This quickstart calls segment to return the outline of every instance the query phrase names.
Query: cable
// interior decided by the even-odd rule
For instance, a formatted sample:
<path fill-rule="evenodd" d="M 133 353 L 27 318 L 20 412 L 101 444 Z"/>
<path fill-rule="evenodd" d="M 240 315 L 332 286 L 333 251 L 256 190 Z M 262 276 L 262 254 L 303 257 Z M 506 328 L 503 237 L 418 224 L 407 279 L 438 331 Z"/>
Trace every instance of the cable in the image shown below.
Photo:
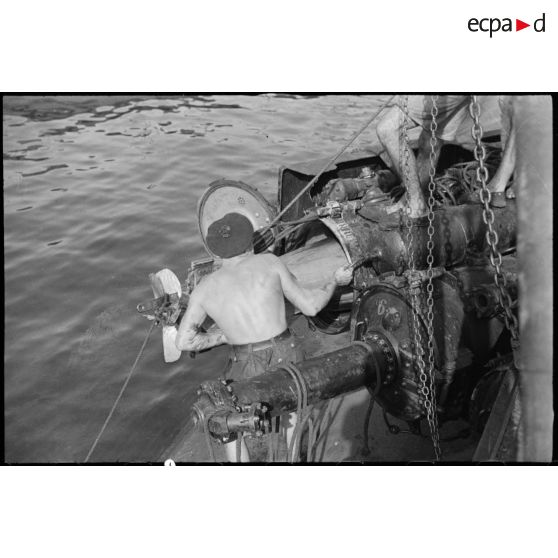
<path fill-rule="evenodd" d="M 316 418 L 316 423 L 317 427 L 314 428 L 314 432 L 313 439 L 309 440 L 309 444 L 308 455 L 307 461 L 313 461 L 314 455 L 314 451 L 317 445 L 317 439 L 323 424 L 324 418 L 328 409 L 330 408 L 330 404 L 334 399 L 330 399 L 327 405 L 322 405 L 317 417 Z"/>
<path fill-rule="evenodd" d="M 296 448 L 300 449 L 300 444 L 298 439 L 300 435 L 301 425 L 303 422 L 302 411 L 307 407 L 308 397 L 307 386 L 298 368 L 293 363 L 286 363 L 283 368 L 290 374 L 294 381 L 297 392 L 297 422 L 288 448 L 287 449 L 287 460 L 289 460 L 289 456 L 291 456 L 290 462 L 293 464 L 295 453 L 297 453 Z"/>
<path fill-rule="evenodd" d="M 305 223 L 301 223 L 295 225 L 289 226 L 282 231 L 282 232 L 278 234 L 274 241 L 277 242 L 302 227 Z"/>
<path fill-rule="evenodd" d="M 292 462 L 297 462 L 299 458 L 302 439 L 302 434 L 307 423 L 310 417 L 311 409 L 308 408 L 308 388 L 305 380 L 299 368 L 292 362 L 290 365 L 292 369 L 298 376 L 303 392 L 303 400 L 301 410 L 302 415 L 297 423 L 298 430 L 295 428 L 296 437 L 294 454 L 292 458 Z"/>
<path fill-rule="evenodd" d="M 364 445 L 361 453 L 365 456 L 370 455 L 370 450 L 368 444 L 369 424 L 377 394 L 379 393 L 381 386 L 381 377 L 380 368 L 374 350 L 369 345 L 362 341 L 356 340 L 351 344 L 363 347 L 368 351 L 369 355 L 373 359 L 376 376 L 376 383 L 373 392 L 367 385 L 367 388 L 370 394 L 370 401 L 365 416 L 363 432 L 363 441 Z"/>
<path fill-rule="evenodd" d="M 295 443 L 291 460 L 291 464 L 292 463 L 298 462 L 300 455 L 302 436 L 306 424 L 310 422 L 311 412 L 312 410 L 307 407 L 302 411 L 302 418 L 297 421 L 297 426 L 294 433 L 293 438 L 295 438 Z"/>
<path fill-rule="evenodd" d="M 147 344 L 149 338 L 155 326 L 155 322 L 152 323 L 133 365 L 108 415 L 103 425 L 91 447 L 86 457 L 84 462 L 87 463 L 96 447 L 108 424 L 125 390 L 140 359 Z"/>
<path fill-rule="evenodd" d="M 315 448 L 317 448 L 319 444 L 326 435 L 334 421 L 335 417 L 339 411 L 344 400 L 343 394 L 339 399 L 339 404 L 336 410 L 330 416 L 329 413 L 333 406 L 334 398 L 330 399 L 326 408 L 326 411 L 323 416 L 319 428 L 320 433 L 315 443 Z M 330 419 L 329 423 L 322 432 L 322 428 L 326 421 L 326 417 Z M 323 449 L 322 451 L 322 457 L 323 455 Z"/>
<path fill-rule="evenodd" d="M 300 438 L 303 425 L 305 423 L 303 414 L 308 402 L 308 394 L 306 384 L 298 368 L 292 363 L 287 363 L 286 367 L 291 375 L 295 380 L 298 386 L 300 397 L 297 403 L 297 420 L 288 450 L 287 459 L 290 453 L 291 458 L 289 462 L 294 463 L 299 452 L 300 448 Z"/>
<path fill-rule="evenodd" d="M 290 374 L 294 381 L 297 397 L 297 419 L 300 415 L 302 402 L 302 390 L 295 373 L 288 367 L 288 363 L 282 367 Z M 294 431 L 292 439 L 291 437 L 291 442 L 287 448 L 287 452 L 286 461 L 289 462 L 289 455 L 291 452 L 294 439 Z"/>

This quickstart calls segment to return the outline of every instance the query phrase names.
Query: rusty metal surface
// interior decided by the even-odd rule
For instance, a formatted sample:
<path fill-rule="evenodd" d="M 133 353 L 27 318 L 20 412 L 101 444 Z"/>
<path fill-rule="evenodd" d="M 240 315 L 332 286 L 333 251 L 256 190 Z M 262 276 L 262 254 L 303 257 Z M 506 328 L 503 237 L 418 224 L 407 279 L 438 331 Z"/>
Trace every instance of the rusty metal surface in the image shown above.
<path fill-rule="evenodd" d="M 448 207 L 437 210 L 434 217 L 434 265 L 450 267 L 463 263 L 471 253 L 483 252 L 486 246 L 486 226 L 482 219 L 482 208 L 478 203 Z M 361 252 L 365 254 L 373 252 L 376 254 L 376 263 L 374 267 L 376 274 L 394 271 L 400 275 L 406 268 L 405 246 L 403 240 L 403 231 L 398 225 L 387 229 L 381 224 L 365 219 L 346 211 L 343 215 L 345 222 L 354 229 L 354 235 L 358 240 Z M 500 237 L 501 250 L 504 250 L 514 246 L 516 241 L 516 226 L 515 203 L 509 202 L 506 208 L 495 210 L 495 227 Z M 427 269 L 427 254 L 426 243 L 428 239 L 427 227 L 419 222 L 415 227 L 412 241 L 415 254 L 415 264 L 417 269 Z"/>
<path fill-rule="evenodd" d="M 371 289 L 364 295 L 356 313 L 354 331 L 355 338 L 369 339 L 370 334 L 379 333 L 387 338 L 397 355 L 396 366 L 389 383 L 383 386 L 377 397 L 378 402 L 392 415 L 403 420 L 410 421 L 417 420 L 423 416 L 423 408 L 419 400 L 413 361 L 411 322 L 411 303 L 404 291 L 387 285 L 379 285 Z M 467 319 L 462 298 L 457 287 L 450 284 L 442 279 L 434 279 L 433 302 L 434 316 L 433 325 L 434 341 L 433 346 L 435 367 L 438 372 L 438 381 L 443 384 L 447 379 L 447 370 L 454 371 L 460 347 L 464 344 L 463 332 Z M 426 326 L 423 318 L 419 318 L 419 324 L 426 332 Z"/>
<path fill-rule="evenodd" d="M 387 364 L 381 350 L 376 347 L 373 355 L 363 347 L 353 345 L 328 354 L 303 361 L 296 364 L 305 380 L 308 388 L 308 400 L 310 404 L 358 389 L 368 384 L 375 386 L 378 372 L 382 378 L 387 373 Z M 292 377 L 285 369 L 277 368 L 249 380 L 234 382 L 234 393 L 238 398 L 238 405 L 248 405 L 256 401 L 265 402 L 269 407 L 272 416 L 297 410 L 297 396 Z"/>

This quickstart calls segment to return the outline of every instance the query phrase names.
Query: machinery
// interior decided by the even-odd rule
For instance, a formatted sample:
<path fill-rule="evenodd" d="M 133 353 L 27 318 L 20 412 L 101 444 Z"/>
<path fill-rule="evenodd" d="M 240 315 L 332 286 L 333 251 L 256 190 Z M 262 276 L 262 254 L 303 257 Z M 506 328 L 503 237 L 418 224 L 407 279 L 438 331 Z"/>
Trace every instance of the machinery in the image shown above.
<path fill-rule="evenodd" d="M 288 412 L 303 412 L 307 406 L 364 388 L 382 408 L 387 424 L 389 415 L 408 423 L 410 432 L 421 434 L 421 421 L 427 418 L 436 453 L 439 458 L 438 425 L 458 417 L 466 419 L 478 438 L 484 431 L 493 406 L 504 395 L 511 402 L 504 411 L 510 419 L 517 388 L 513 355 L 514 342 L 505 323 L 516 313 L 518 292 L 515 248 L 517 227 L 515 201 L 509 198 L 505 207 L 492 209 L 492 229 L 497 232 L 501 257 L 500 284 L 503 280 L 507 303 L 505 309 L 490 258 L 493 253 L 487 239 L 487 222 L 483 204 L 475 201 L 478 185 L 474 175 L 476 166 L 472 152 L 450 145 L 442 154 L 430 192 L 432 211 L 428 219 L 406 220 L 385 210 L 395 203 L 403 190 L 380 156 L 356 155 L 323 172 L 310 189 L 299 195 L 316 174 L 316 165 L 308 164 L 279 169 L 278 209 L 285 214 L 274 229 L 275 252 L 302 284 L 317 284 L 343 262 L 354 265 L 352 285 L 338 290 L 327 307 L 309 322 L 322 341 L 320 351 L 302 362 L 288 363 L 247 381 L 205 381 L 198 390 L 194 411 L 195 422 L 203 428 L 208 439 L 230 442 L 241 433 L 260 438 L 272 430 L 273 418 Z M 198 205 L 198 214 L 202 239 L 211 221 L 234 210 L 249 218 L 256 230 L 269 225 L 276 211 L 254 188 L 240 182 L 221 180 L 212 184 Z M 498 447 L 491 442 L 485 454 L 477 454 L 477 459 L 504 458 L 514 449 L 508 444 L 503 450 L 500 442 L 518 422 L 506 420 L 497 429 Z M 189 293 L 201 277 L 219 264 L 211 257 L 192 264 L 184 290 Z M 168 312 L 169 296 L 142 307 L 144 313 Z M 499 149 L 492 149 L 485 161 L 488 173 L 497 167 Z M 334 338 L 347 340 L 342 348 L 330 350 Z M 176 323 L 176 309 L 170 313 Z"/>
<path fill-rule="evenodd" d="M 417 376 L 418 343 L 423 342 L 422 359 L 429 335 L 425 314 L 416 309 L 428 279 L 427 228 L 425 221 L 411 222 L 411 229 L 395 219 L 386 219 L 380 209 L 392 203 L 397 181 L 378 156 L 346 161 L 322 176 L 313 189 L 285 214 L 275 251 L 302 283 L 312 284 L 344 262 L 355 265 L 353 284 L 339 291 L 324 310 L 310 321 L 323 339 L 323 353 L 295 365 L 296 374 L 286 366 L 253 379 L 234 382 L 210 381 L 202 383 L 194 409 L 196 421 L 207 428 L 208 434 L 224 443 L 235 439 L 239 432 L 260 436 L 269 432 L 272 417 L 299 409 L 301 394 L 308 405 L 368 386 L 386 414 L 408 422 L 412 430 L 420 431 L 420 422 L 425 416 L 425 387 Z M 432 279 L 433 319 L 432 344 L 436 414 L 439 422 L 465 415 L 475 429 L 481 433 L 503 374 L 489 374 L 497 366 L 512 369 L 510 337 L 506 329 L 487 252 L 483 205 L 463 202 L 473 190 L 466 150 L 454 151 L 453 162 L 439 175 L 435 197 Z M 201 235 L 213 218 L 235 206 L 259 228 L 273 217 L 273 209 L 255 189 L 238 182 L 223 180 L 213 183 L 198 206 Z M 499 234 L 499 248 L 504 254 L 502 268 L 513 305 L 517 300 L 517 274 L 515 266 L 516 216 L 514 200 L 509 200 L 505 208 L 494 210 L 494 225 Z M 281 168 L 279 182 L 279 208 L 283 209 L 312 177 L 296 168 Z M 184 290 L 189 293 L 202 276 L 212 271 L 216 263 L 212 258 L 192 263 Z M 349 341 L 344 348 L 327 352 L 328 339 L 348 333 Z M 176 323 L 177 311 L 169 312 L 169 296 L 159 304 L 159 319 L 169 314 Z M 408 265 L 408 250 L 414 250 L 415 269 L 411 272 Z M 144 306 L 142 311 L 153 310 L 153 304 Z M 476 404 L 470 404 L 474 392 Z"/>

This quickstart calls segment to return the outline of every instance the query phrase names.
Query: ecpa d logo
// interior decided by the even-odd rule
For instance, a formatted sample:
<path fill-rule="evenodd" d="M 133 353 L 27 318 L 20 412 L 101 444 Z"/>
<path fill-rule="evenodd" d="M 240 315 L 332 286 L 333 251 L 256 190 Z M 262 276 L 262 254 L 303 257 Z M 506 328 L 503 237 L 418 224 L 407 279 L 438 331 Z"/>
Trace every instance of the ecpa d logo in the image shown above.
<path fill-rule="evenodd" d="M 472 32 L 488 32 L 491 39 L 495 32 L 507 32 L 520 31 L 529 27 L 532 25 L 516 18 L 515 21 L 515 29 L 512 23 L 512 18 L 472 18 L 468 20 L 468 30 Z M 532 27 L 535 32 L 545 32 L 545 12 L 542 16 L 534 21 Z"/>

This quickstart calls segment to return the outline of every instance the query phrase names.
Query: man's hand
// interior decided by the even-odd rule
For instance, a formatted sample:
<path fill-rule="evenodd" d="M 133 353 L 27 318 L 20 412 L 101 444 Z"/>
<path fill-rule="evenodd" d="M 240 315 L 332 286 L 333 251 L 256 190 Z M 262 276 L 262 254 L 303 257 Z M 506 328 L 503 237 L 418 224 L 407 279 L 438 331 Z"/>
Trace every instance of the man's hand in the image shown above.
<path fill-rule="evenodd" d="M 349 285 L 352 279 L 354 269 L 352 265 L 349 264 L 344 266 L 339 267 L 334 273 L 334 280 L 336 284 L 340 286 L 344 286 Z"/>

